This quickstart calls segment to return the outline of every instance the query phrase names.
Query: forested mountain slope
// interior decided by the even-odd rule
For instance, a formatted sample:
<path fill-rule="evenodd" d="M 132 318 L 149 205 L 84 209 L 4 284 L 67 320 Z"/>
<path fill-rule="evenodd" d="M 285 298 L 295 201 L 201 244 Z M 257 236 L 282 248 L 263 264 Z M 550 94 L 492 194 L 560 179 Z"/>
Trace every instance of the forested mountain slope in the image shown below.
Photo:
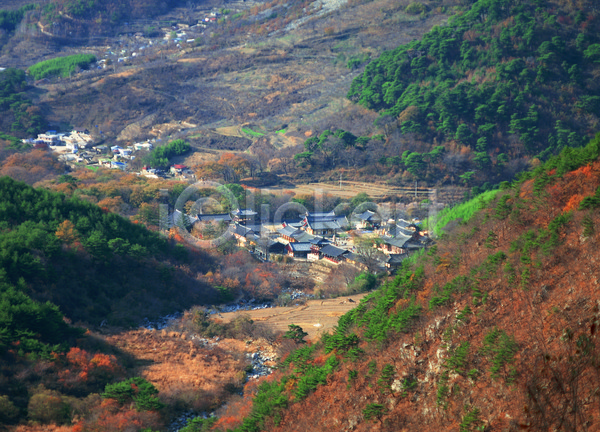
<path fill-rule="evenodd" d="M 195 279 L 196 271 L 208 271 L 212 261 L 206 254 L 189 250 L 180 245 L 176 246 L 163 237 L 95 205 L 76 198 L 68 198 L 62 194 L 34 188 L 2 176 L 0 180 L 0 263 L 5 281 L 15 286 L 37 301 L 52 301 L 70 320 L 96 325 L 102 322 L 124 325 L 137 325 L 146 317 L 154 317 L 181 309 L 192 304 L 209 304 L 219 299 L 217 291 L 203 282 Z"/>
<path fill-rule="evenodd" d="M 600 316 L 597 273 L 600 190 L 600 135 L 584 149 L 567 149 L 541 167 L 490 196 L 471 202 L 480 208 L 467 222 L 447 225 L 447 233 L 429 251 L 405 264 L 396 277 L 365 298 L 357 308 L 340 318 L 337 330 L 317 344 L 301 347 L 283 362 L 277 374 L 261 384 L 254 400 L 229 411 L 251 412 L 236 430 L 253 431 L 353 430 L 358 431 L 385 430 L 489 430 L 592 431 L 600 427 L 597 364 L 600 347 L 597 332 Z M 234 416 L 227 419 L 229 425 L 242 420 Z"/>
<path fill-rule="evenodd" d="M 403 165 L 418 179 L 439 180 L 456 168 L 460 174 L 472 173 L 461 178 L 468 183 L 474 180 L 499 181 L 514 173 L 518 159 L 536 157 L 543 160 L 565 147 L 583 145 L 597 127 L 600 104 L 600 88 L 597 83 L 600 70 L 600 21 L 597 1 L 587 0 L 576 3 L 558 0 L 519 1 L 515 0 L 479 0 L 453 17 L 446 26 L 435 27 L 422 38 L 387 52 L 366 66 L 364 72 L 353 81 L 347 97 L 357 103 L 381 113 L 379 123 L 389 129 L 398 127 L 403 134 L 409 134 L 434 146 L 442 144 L 456 156 L 444 160 L 445 170 L 426 150 L 406 152 L 396 163 Z"/>

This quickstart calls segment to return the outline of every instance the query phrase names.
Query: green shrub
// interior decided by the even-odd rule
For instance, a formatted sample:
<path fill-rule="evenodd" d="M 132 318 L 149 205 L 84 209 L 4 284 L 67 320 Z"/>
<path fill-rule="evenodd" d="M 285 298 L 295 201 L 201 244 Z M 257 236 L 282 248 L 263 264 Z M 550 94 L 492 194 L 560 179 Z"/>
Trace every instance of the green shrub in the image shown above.
<path fill-rule="evenodd" d="M 419 2 L 412 2 L 405 8 L 405 12 L 412 15 L 417 15 L 422 13 L 426 11 L 426 6 Z"/>
<path fill-rule="evenodd" d="M 590 215 L 585 215 L 583 219 L 582 220 L 582 226 L 584 227 L 583 234 L 584 237 L 591 237 L 595 232 L 594 223 Z"/>
<path fill-rule="evenodd" d="M 464 366 L 466 365 L 466 361 L 470 345 L 471 344 L 467 341 L 464 342 L 455 349 L 450 357 L 445 360 L 444 366 L 450 370 L 459 373 L 464 371 Z"/>
<path fill-rule="evenodd" d="M 349 370 L 348 374 L 347 383 L 347 389 L 349 389 L 351 388 L 351 384 L 357 379 L 358 375 L 358 371 L 356 370 Z"/>
<path fill-rule="evenodd" d="M 194 417 L 196 418 L 189 419 L 186 424 L 183 428 L 179 429 L 179 432 L 209 432 L 214 424 L 217 420 L 217 417 L 201 418 L 203 417 Z"/>
<path fill-rule="evenodd" d="M 480 410 L 477 408 L 473 408 L 467 412 L 463 418 L 459 427 L 459 432 L 468 432 L 474 430 L 480 430 L 478 429 L 473 429 L 481 423 L 480 418 L 479 420 Z"/>
<path fill-rule="evenodd" d="M 284 338 L 293 340 L 294 342 L 302 344 L 307 342 L 303 339 L 308 335 L 301 327 L 294 324 L 289 324 L 291 325 L 288 325 L 289 330 L 284 334 Z"/>
<path fill-rule="evenodd" d="M 133 401 L 137 411 L 157 411 L 164 407 L 163 403 L 159 401 L 157 397 L 158 391 L 151 383 L 140 377 L 135 377 L 124 381 L 113 384 L 106 384 L 105 391 L 101 396 L 106 399 L 114 399 L 122 405 L 127 403 Z"/>
<path fill-rule="evenodd" d="M 377 382 L 379 386 L 382 391 L 391 389 L 391 386 L 395 372 L 394 366 L 390 364 L 386 364 L 382 369 L 380 376 Z"/>
<path fill-rule="evenodd" d="M 376 419 L 380 418 L 384 413 L 385 409 L 384 405 L 377 403 L 369 403 L 363 411 L 363 413 L 365 420 Z"/>
<path fill-rule="evenodd" d="M 514 362 L 514 358 L 519 348 L 514 337 L 508 335 L 502 330 L 495 327 L 485 335 L 481 352 L 491 360 L 492 365 L 490 370 L 492 378 L 498 378 L 501 372 Z M 513 367 L 508 370 L 508 376 L 507 380 L 512 380 L 516 372 Z"/>
<path fill-rule="evenodd" d="M 61 394 L 55 391 L 45 389 L 43 386 L 39 386 L 29 401 L 28 406 L 28 416 L 32 421 L 44 424 L 52 423 L 59 424 L 63 424 L 68 423 L 71 419 L 71 407 L 65 400 Z"/>

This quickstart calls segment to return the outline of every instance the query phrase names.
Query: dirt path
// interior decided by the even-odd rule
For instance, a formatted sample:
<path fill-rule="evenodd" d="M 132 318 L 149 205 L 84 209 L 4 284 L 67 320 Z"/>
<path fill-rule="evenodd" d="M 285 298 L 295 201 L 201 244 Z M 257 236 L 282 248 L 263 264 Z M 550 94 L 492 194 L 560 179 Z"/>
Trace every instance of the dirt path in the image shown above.
<path fill-rule="evenodd" d="M 360 301 L 366 294 L 365 293 L 346 297 L 339 297 L 334 299 L 316 300 L 310 300 L 304 305 L 300 306 L 271 308 L 249 311 L 242 311 L 226 313 L 221 314 L 223 321 L 229 322 L 241 314 L 246 314 L 250 316 L 252 320 L 265 323 L 274 331 L 288 331 L 288 324 L 296 324 L 303 328 L 304 331 L 308 333 L 307 339 L 315 341 L 325 332 L 327 332 L 335 326 L 340 316 L 357 306 Z"/>

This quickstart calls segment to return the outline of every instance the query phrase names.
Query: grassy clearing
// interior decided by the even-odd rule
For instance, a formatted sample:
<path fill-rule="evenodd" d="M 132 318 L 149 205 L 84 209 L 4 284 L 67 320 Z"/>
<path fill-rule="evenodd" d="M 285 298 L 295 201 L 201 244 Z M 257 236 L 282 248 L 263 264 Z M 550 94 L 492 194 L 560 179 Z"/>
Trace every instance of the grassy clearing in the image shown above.
<path fill-rule="evenodd" d="M 47 60 L 35 64 L 29 68 L 29 73 L 33 78 L 37 80 L 52 76 L 68 77 L 71 73 L 75 72 L 79 69 L 87 69 L 91 63 L 96 61 L 95 56 L 90 54 L 77 54 L 74 55 Z"/>
<path fill-rule="evenodd" d="M 254 137 L 260 137 L 266 135 L 263 133 L 257 132 L 249 128 L 242 127 L 241 130 L 244 133 L 250 135 Z"/>
<path fill-rule="evenodd" d="M 466 222 L 488 203 L 493 200 L 494 200 L 499 190 L 491 190 L 483 193 L 466 202 L 451 208 L 446 208 L 440 212 L 432 230 L 437 236 L 441 235 L 444 227 L 451 221 L 459 219 Z M 429 224 L 434 221 L 428 221 Z"/>

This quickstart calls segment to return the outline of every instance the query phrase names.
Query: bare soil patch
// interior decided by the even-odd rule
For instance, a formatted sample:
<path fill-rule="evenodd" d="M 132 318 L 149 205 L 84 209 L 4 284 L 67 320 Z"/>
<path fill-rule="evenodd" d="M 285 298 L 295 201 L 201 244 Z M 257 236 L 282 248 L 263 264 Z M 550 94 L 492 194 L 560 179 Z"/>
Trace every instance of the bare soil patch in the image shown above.
<path fill-rule="evenodd" d="M 128 77 L 133 75 L 138 72 L 139 72 L 139 68 L 133 68 L 135 69 L 130 69 L 120 72 L 109 75 L 110 77 L 115 78 L 119 78 Z"/>

